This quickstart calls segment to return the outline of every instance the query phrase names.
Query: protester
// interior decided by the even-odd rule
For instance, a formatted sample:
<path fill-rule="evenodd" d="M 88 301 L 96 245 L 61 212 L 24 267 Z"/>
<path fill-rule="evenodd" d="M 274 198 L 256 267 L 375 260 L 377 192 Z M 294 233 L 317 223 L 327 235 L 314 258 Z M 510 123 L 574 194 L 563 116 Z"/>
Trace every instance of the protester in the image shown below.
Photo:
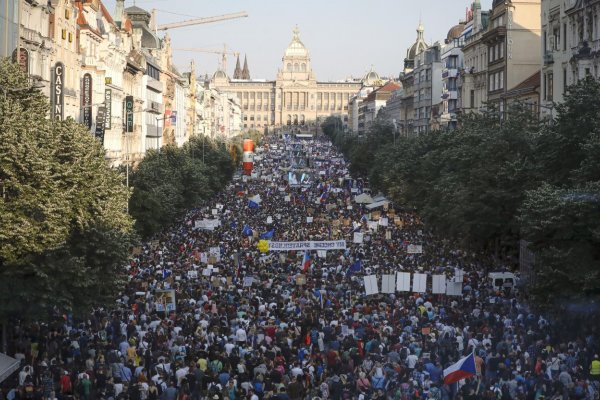
<path fill-rule="evenodd" d="M 9 400 L 35 398 L 36 388 L 45 400 L 55 395 L 60 399 L 202 400 L 207 399 L 387 399 L 566 398 L 593 399 L 600 384 L 600 364 L 597 332 L 591 326 L 576 333 L 558 329 L 531 311 L 515 289 L 498 291 L 485 279 L 491 267 L 502 268 L 491 257 L 465 251 L 427 230 L 415 213 L 384 203 L 372 210 L 353 200 L 368 189 L 368 182 L 350 178 L 346 163 L 328 141 L 320 139 L 305 143 L 288 138 L 268 137 L 254 166 L 253 176 L 240 177 L 202 207 L 190 211 L 182 222 L 135 250 L 127 268 L 129 280 L 116 305 L 93 309 L 86 320 L 74 321 L 66 315 L 54 324 L 16 327 L 15 352 L 23 355 L 25 365 L 18 374 L 18 381 L 4 392 Z M 430 285 L 421 293 L 395 291 L 367 296 L 363 276 L 393 274 L 398 272 L 441 274 L 462 284 L 459 295 L 433 294 Z M 260 238 L 281 242 L 345 240 L 346 249 L 314 252 L 260 252 L 257 246 Z M 450 385 L 444 383 L 444 369 L 473 352 L 474 376 Z M 410 245 L 422 245 L 422 252 L 407 252 Z M 362 243 L 355 243 L 354 233 L 362 234 Z"/>

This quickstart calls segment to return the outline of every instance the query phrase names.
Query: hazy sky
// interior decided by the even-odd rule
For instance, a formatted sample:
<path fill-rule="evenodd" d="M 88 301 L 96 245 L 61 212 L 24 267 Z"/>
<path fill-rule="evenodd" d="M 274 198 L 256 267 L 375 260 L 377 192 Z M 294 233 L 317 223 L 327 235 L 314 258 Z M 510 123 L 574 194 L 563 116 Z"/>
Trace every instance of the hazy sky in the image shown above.
<path fill-rule="evenodd" d="M 137 0 L 135 4 L 145 9 L 157 8 L 157 19 L 159 24 L 186 20 L 195 17 L 204 17 L 242 11 L 246 11 L 250 17 L 215 23 L 175 29 L 169 31 L 174 47 L 222 48 L 224 42 L 234 50 L 247 55 L 251 78 L 275 79 L 284 51 L 291 40 L 293 27 L 298 24 L 301 39 L 310 52 L 313 70 L 318 80 L 337 80 L 351 76 L 360 77 L 372 66 L 381 76 L 397 76 L 402 68 L 407 49 L 415 40 L 420 17 L 425 28 L 425 39 L 431 43 L 445 38 L 449 29 L 465 17 L 465 11 L 472 0 L 232 0 Z M 189 61 L 195 58 L 198 72 L 212 74 L 218 67 L 221 58 L 218 54 L 195 53 L 176 51 L 174 55 L 175 63 L 181 71 L 189 70 Z M 236 61 L 231 56 L 228 60 L 227 71 L 231 77 Z M 104 0 L 107 7 L 113 15 L 115 0 Z M 481 0 L 483 10 L 491 7 L 492 0 Z M 133 5 L 133 0 L 126 0 L 126 7 Z"/>

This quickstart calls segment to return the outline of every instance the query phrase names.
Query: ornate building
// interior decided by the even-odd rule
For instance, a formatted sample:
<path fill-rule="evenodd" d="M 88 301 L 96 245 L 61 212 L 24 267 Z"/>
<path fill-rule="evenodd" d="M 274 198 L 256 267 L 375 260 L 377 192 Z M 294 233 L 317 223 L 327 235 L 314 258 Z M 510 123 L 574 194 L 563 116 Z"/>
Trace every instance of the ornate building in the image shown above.
<path fill-rule="evenodd" d="M 310 125 L 330 115 L 340 115 L 346 124 L 348 120 L 348 99 L 361 88 L 362 82 L 358 80 L 348 80 L 336 82 L 318 82 L 311 67 L 310 53 L 300 39 L 297 26 L 293 32 L 292 40 L 285 51 L 282 66 L 278 71 L 276 80 L 267 80 L 251 79 L 246 59 L 242 71 L 237 63 L 234 79 L 230 79 L 224 71 L 218 70 L 212 77 L 210 85 L 222 91 L 235 94 L 239 100 L 242 108 L 243 118 L 243 128 L 248 129 L 263 129 L 270 126 L 293 125 Z"/>

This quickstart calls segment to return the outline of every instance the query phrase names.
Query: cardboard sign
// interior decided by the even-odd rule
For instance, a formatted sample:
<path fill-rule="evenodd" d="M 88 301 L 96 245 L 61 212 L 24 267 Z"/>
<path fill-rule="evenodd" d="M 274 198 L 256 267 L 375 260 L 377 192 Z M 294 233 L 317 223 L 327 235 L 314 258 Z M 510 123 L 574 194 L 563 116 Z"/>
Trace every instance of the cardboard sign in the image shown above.
<path fill-rule="evenodd" d="M 307 217 L 306 220 L 307 223 L 312 223 L 313 221 L 313 217 Z"/>
<path fill-rule="evenodd" d="M 306 276 L 302 274 L 296 276 L 296 285 L 297 285 L 301 286 L 306 284 Z"/>
<path fill-rule="evenodd" d="M 251 287 L 253 283 L 254 279 L 252 276 L 246 276 L 248 277 L 244 277 L 243 283 L 243 287 Z"/>
<path fill-rule="evenodd" d="M 397 290 L 403 292 L 409 292 L 410 290 L 410 273 L 406 272 L 398 272 L 397 275 Z"/>

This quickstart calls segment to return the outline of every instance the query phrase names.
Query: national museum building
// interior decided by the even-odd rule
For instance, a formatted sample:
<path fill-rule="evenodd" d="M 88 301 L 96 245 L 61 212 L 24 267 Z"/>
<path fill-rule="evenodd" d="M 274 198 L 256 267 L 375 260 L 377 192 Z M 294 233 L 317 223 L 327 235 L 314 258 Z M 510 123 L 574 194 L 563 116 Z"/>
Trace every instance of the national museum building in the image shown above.
<path fill-rule="evenodd" d="M 243 71 L 239 65 L 239 58 L 232 80 L 220 69 L 212 77 L 211 86 L 225 92 L 236 94 L 241 104 L 243 116 L 243 129 L 263 129 L 269 126 L 294 125 L 313 125 L 315 120 L 320 121 L 331 115 L 338 115 L 347 124 L 349 98 L 361 88 L 362 84 L 361 80 L 351 80 L 335 82 L 318 82 L 312 69 L 309 52 L 300 39 L 297 26 L 293 32 L 292 40 L 284 54 L 282 67 L 278 71 L 276 80 L 251 79 L 247 63 L 245 61 Z"/>

